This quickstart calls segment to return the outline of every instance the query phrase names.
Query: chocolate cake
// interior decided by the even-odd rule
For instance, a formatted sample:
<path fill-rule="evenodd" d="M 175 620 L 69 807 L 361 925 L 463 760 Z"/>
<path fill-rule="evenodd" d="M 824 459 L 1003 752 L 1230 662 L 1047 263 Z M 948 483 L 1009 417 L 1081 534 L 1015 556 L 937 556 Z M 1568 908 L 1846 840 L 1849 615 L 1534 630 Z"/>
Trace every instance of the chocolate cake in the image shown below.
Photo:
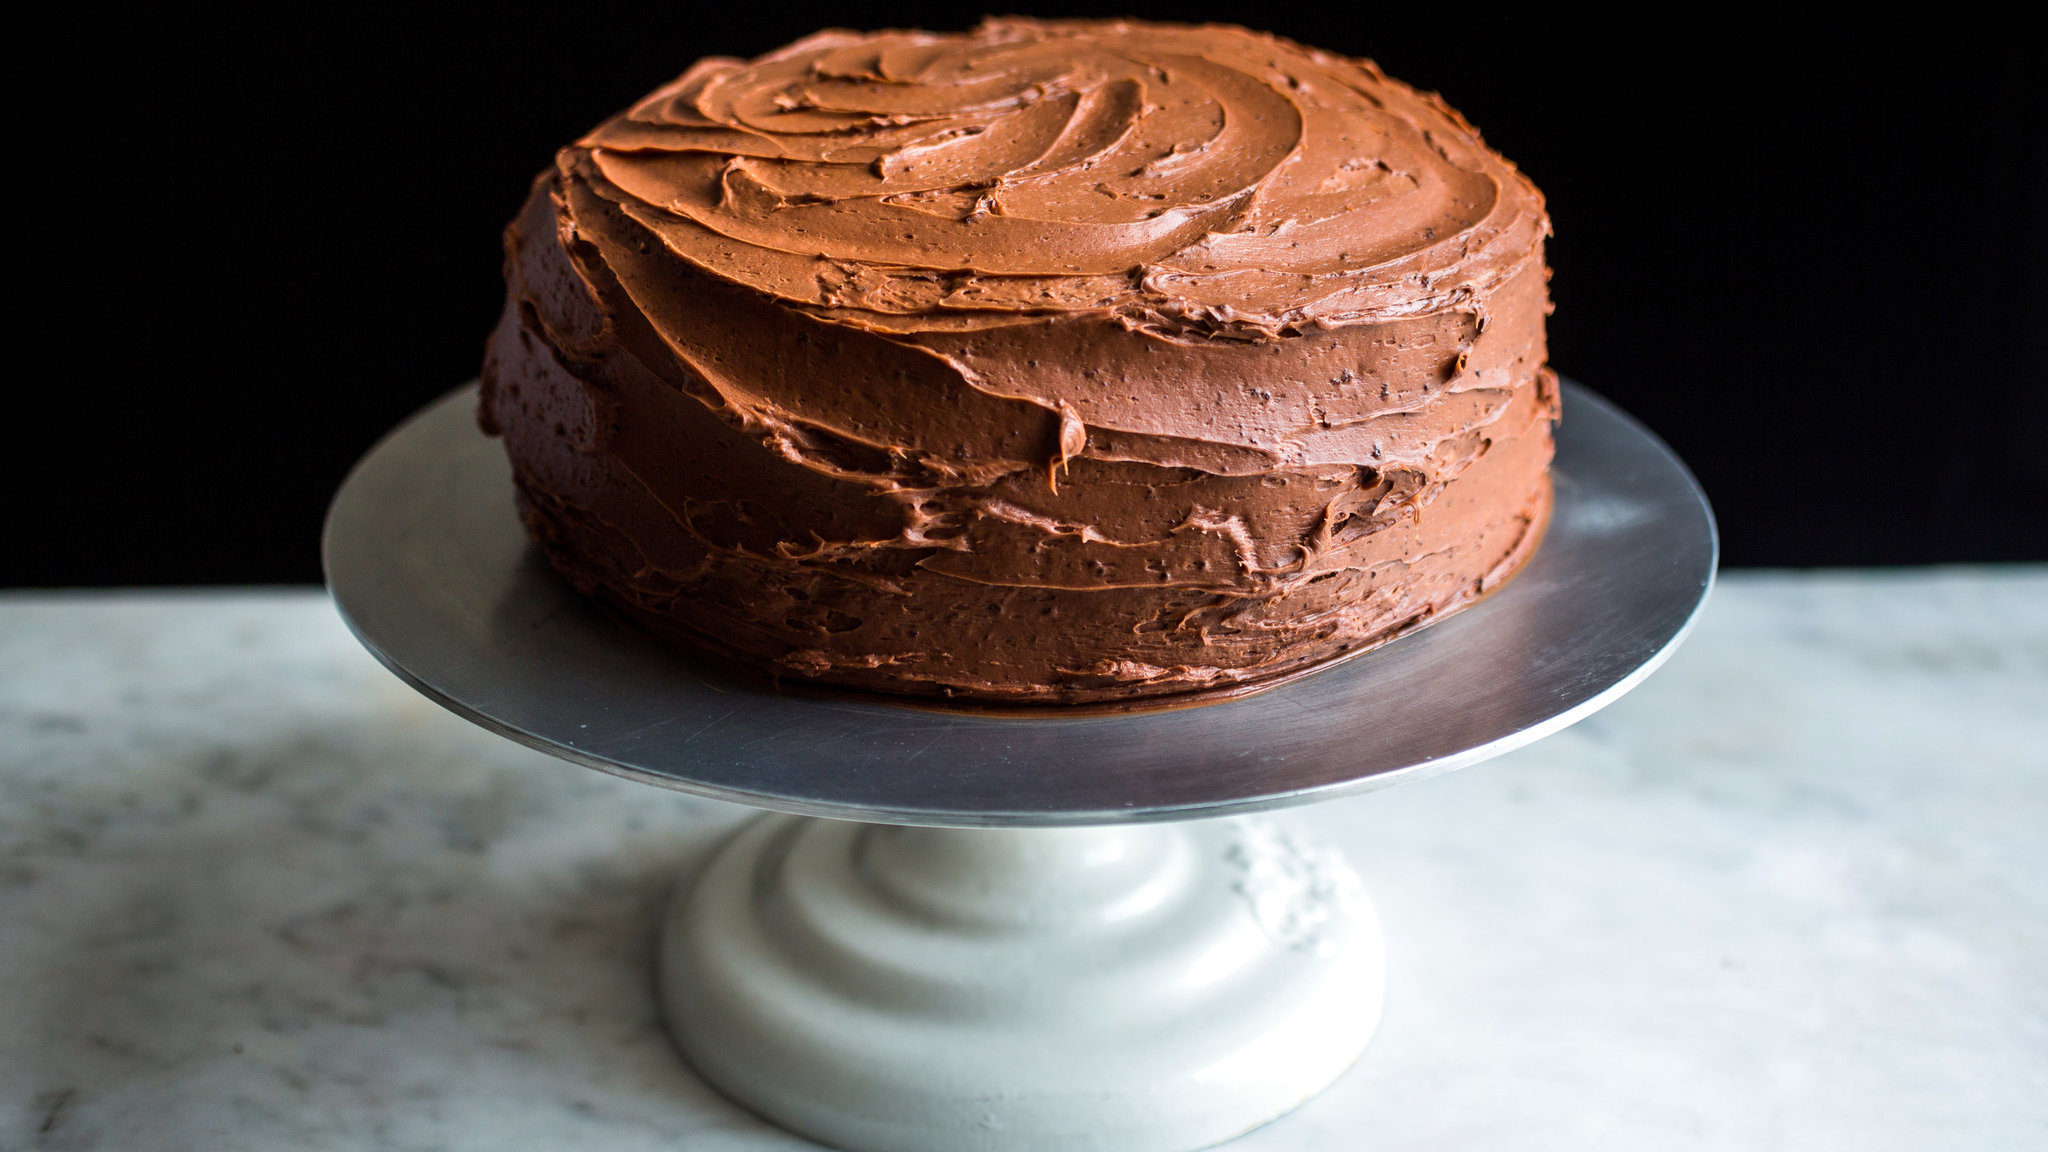
<path fill-rule="evenodd" d="M 508 301 L 484 364 L 481 422 L 505 439 L 527 528 L 562 575 L 645 629 L 778 676 L 888 693 L 1007 703 L 1075 703 L 1246 689 L 1356 653 L 1447 615 L 1509 578 L 1538 544 L 1547 514 L 1557 386 L 1545 363 L 1547 217 L 1539 191 L 1440 99 L 1389 79 L 1374 65 L 1233 27 L 1001 19 L 964 34 L 823 32 L 753 61 L 708 58 L 560 152 L 507 232 Z"/>

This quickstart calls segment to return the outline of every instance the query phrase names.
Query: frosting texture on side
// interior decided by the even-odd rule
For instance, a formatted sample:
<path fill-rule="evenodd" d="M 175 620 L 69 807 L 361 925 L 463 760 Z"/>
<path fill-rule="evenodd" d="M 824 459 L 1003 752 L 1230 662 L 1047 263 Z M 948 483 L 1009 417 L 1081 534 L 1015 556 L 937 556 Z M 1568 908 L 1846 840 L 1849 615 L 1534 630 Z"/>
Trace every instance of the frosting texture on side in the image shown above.
<path fill-rule="evenodd" d="M 1544 363 L 1546 216 L 1537 190 L 1441 101 L 1386 78 L 1376 67 L 1235 28 L 1011 19 L 961 34 L 823 32 L 752 62 L 709 58 L 561 152 L 507 232 L 508 306 L 487 350 L 482 422 L 505 438 L 528 527 L 559 571 L 646 628 L 781 675 L 879 691 L 1013 703 L 1080 703 L 1253 685 L 1370 647 L 1454 610 L 1508 577 L 1536 545 L 1546 513 L 1556 386 Z"/>

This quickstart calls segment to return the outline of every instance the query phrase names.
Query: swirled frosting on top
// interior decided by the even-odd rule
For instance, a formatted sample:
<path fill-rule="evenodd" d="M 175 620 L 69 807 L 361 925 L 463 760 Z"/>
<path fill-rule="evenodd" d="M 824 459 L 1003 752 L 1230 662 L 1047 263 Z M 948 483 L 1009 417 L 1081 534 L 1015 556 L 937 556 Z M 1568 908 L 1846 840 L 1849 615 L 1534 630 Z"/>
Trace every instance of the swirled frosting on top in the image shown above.
<path fill-rule="evenodd" d="M 508 304 L 486 359 L 482 420 L 505 437 L 528 526 L 558 570 L 645 626 L 777 673 L 884 691 L 1020 702 L 1085 702 L 1254 685 L 1369 647 L 1456 609 L 1511 574 L 1541 536 L 1557 392 L 1545 366 L 1542 197 L 1443 102 L 1387 78 L 1376 67 L 1236 28 L 1006 19 L 960 34 L 823 32 L 756 60 L 706 59 L 560 153 L 507 233 Z"/>
<path fill-rule="evenodd" d="M 1129 325 L 1171 335 L 1264 336 L 1455 307 L 1527 262 L 1545 225 L 1540 196 L 1443 102 L 1389 80 L 1371 62 L 1345 59 L 1237 28 L 993 19 L 969 35 L 824 31 L 753 62 L 708 58 L 581 141 L 576 167 L 677 253 L 716 274 L 788 302 L 887 331 L 956 330 L 1012 320 L 1018 313 L 1107 312 Z"/>

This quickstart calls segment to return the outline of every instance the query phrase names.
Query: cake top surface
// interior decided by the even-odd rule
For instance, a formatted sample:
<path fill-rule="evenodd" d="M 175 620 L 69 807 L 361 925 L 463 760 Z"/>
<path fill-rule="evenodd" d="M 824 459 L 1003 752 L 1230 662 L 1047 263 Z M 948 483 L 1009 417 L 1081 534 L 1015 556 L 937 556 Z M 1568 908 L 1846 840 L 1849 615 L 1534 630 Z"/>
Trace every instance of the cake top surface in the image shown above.
<path fill-rule="evenodd" d="M 708 58 L 563 151 L 556 163 L 688 263 L 825 319 L 887 333 L 967 332 L 1058 314 L 1093 313 L 1170 340 L 1270 340 L 1316 329 L 1466 307 L 1535 258 L 1548 227 L 1540 193 L 1441 100 L 1389 79 L 1375 66 L 1234 27 L 998 19 L 965 33 L 823 31 L 754 61 Z"/>

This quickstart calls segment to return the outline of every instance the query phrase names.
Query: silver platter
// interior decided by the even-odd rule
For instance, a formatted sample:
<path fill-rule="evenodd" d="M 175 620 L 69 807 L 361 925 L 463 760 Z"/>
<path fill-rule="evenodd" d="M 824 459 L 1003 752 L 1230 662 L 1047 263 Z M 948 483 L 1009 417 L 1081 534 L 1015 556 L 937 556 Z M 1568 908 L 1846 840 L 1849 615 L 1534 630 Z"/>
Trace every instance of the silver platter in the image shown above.
<path fill-rule="evenodd" d="M 374 655 L 418 690 L 465 718 L 519 742 L 606 772 L 755 807 L 827 817 L 920 825 L 1023 826 L 1189 819 L 1311 802 L 1453 770 L 1531 743 L 1609 704 L 1651 673 L 1688 632 L 1713 582 L 1719 543 L 1709 504 L 1683 464 L 1649 432 L 1599 396 L 1567 382 L 1555 469 L 1557 505 L 1543 546 L 1518 576 L 1478 605 L 1360 657 L 1255 696 L 1210 706 L 1141 714 L 999 718 L 910 709 L 867 700 L 787 693 L 650 641 L 623 626 L 560 581 L 524 536 L 502 447 L 476 430 L 474 387 L 454 391 L 395 429 L 356 466 L 331 505 L 323 543 L 327 582 L 345 620 Z"/>

